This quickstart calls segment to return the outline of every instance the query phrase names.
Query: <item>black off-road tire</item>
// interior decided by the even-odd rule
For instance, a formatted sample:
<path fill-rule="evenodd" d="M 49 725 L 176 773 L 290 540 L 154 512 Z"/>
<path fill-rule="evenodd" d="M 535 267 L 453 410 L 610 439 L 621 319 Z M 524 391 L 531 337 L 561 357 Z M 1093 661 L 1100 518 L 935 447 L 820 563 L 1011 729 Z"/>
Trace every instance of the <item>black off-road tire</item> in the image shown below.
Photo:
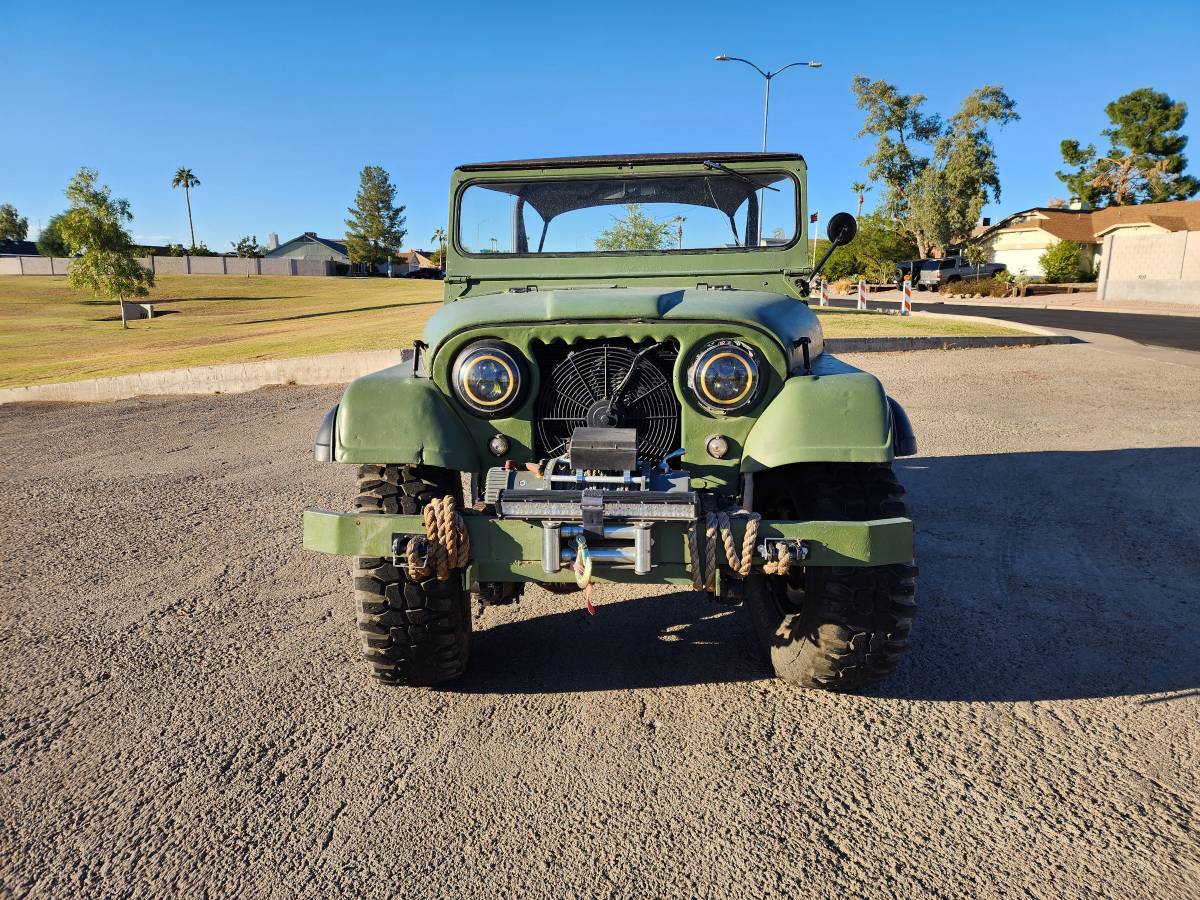
<path fill-rule="evenodd" d="M 470 596 L 456 572 L 447 581 L 410 579 L 404 568 L 394 565 L 390 557 L 355 557 L 354 592 L 364 658 L 371 664 L 374 676 L 384 682 L 415 686 L 428 686 L 448 681 L 464 674 L 469 656 L 471 625 Z M 433 467 L 369 465 L 359 469 L 359 493 L 354 506 L 361 513 L 418 515 L 429 500 L 449 494 L 457 498 L 462 491 L 458 473 Z"/>
<path fill-rule="evenodd" d="M 915 605 L 916 566 L 909 563 L 872 567 L 810 567 L 790 576 L 753 575 L 747 579 L 746 594 L 760 646 L 776 674 L 783 680 L 799 686 L 844 692 L 859 690 L 893 673 L 907 648 Z M 792 467 L 775 475 L 781 481 L 769 495 L 777 498 L 766 512 L 775 517 L 853 521 L 906 515 L 904 491 L 888 465 L 821 464 Z"/>

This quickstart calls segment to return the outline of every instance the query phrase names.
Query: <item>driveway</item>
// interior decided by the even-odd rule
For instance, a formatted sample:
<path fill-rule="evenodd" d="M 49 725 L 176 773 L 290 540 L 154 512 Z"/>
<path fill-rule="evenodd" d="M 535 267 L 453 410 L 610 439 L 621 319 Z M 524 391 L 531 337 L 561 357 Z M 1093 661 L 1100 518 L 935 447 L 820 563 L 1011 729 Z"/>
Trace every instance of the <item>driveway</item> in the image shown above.
<path fill-rule="evenodd" d="M 911 652 L 894 678 L 863 697 L 799 691 L 771 679 L 755 652 L 746 615 L 682 590 L 600 588 L 594 619 L 573 598 L 532 590 L 520 605 L 486 610 L 478 620 L 470 676 L 447 690 L 392 689 L 370 682 L 356 653 L 347 561 L 301 551 L 299 513 L 308 504 L 347 508 L 353 471 L 310 461 L 311 438 L 336 389 L 276 388 L 245 395 L 0 408 L 0 550 L 3 604 L 0 622 L 0 894 L 37 896 L 690 897 L 1200 897 L 1200 652 L 1200 514 L 1200 371 L 1083 346 L 852 356 L 879 375 L 913 417 L 923 455 L 898 463 L 918 526 L 919 606 Z"/>

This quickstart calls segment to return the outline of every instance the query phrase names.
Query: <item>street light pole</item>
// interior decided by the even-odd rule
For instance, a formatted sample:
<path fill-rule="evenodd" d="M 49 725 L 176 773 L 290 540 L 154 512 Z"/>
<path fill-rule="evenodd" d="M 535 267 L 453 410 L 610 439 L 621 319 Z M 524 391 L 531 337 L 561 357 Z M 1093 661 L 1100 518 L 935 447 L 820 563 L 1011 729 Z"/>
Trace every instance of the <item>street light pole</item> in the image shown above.
<path fill-rule="evenodd" d="M 715 57 L 715 61 L 734 61 L 741 62 L 753 68 L 763 77 L 765 82 L 762 145 L 762 152 L 767 152 L 768 140 L 769 108 L 771 82 L 773 78 L 790 68 L 798 66 L 803 66 L 809 68 L 820 68 L 823 64 L 813 60 L 792 62 L 774 71 L 765 71 L 754 63 L 746 59 L 735 57 L 731 57 L 724 54 Z M 759 213 L 759 230 L 758 239 L 761 244 L 762 229 L 765 201 L 765 191 L 760 190 Z M 806 223 L 806 237 L 808 228 Z"/>

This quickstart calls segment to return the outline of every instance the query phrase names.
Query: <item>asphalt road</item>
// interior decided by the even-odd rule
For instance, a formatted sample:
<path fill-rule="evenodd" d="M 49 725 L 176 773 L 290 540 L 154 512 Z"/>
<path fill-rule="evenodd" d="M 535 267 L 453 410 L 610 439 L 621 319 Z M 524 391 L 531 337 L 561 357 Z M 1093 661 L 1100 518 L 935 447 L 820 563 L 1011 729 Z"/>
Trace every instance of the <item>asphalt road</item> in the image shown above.
<path fill-rule="evenodd" d="M 1182 316 L 1101 312 L 1075 309 L 1006 308 L 989 305 L 970 305 L 959 303 L 922 302 L 914 299 L 913 309 L 925 312 L 980 316 L 1055 329 L 1116 335 L 1142 344 L 1194 351 L 1200 351 L 1200 316 Z M 869 307 L 896 310 L 897 302 L 869 301 Z M 843 308 L 854 308 L 855 300 L 830 300 L 832 305 Z"/>
<path fill-rule="evenodd" d="M 770 678 L 753 645 L 746 615 L 682 590 L 602 588 L 594 619 L 572 598 L 534 591 L 518 606 L 487 610 L 477 621 L 471 673 L 447 690 L 400 690 L 371 683 L 356 655 L 347 561 L 300 550 L 299 512 L 308 503 L 346 509 L 353 486 L 349 468 L 311 462 L 311 438 L 336 389 L 282 388 L 235 396 L 0 408 L 0 839 L 0 895 L 40 897 L 876 897 L 1200 897 L 1200 652 L 1200 555 L 1200 370 L 1081 346 L 867 355 L 851 359 L 880 374 L 914 419 L 924 455 L 898 464 L 917 524 L 921 577 L 912 651 L 895 677 L 863 697 L 798 691 Z"/>

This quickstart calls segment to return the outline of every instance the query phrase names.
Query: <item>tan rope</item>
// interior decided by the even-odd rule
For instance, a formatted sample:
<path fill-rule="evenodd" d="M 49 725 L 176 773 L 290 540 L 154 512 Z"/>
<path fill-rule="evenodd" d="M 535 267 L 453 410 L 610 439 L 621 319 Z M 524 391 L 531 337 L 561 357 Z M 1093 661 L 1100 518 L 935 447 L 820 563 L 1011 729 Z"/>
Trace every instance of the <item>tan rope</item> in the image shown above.
<path fill-rule="evenodd" d="M 761 516 L 757 513 L 748 513 L 741 549 L 736 547 L 730 516 L 724 512 L 709 512 L 704 519 L 705 531 L 703 553 L 700 545 L 699 522 L 694 522 L 688 532 L 688 545 L 694 589 L 715 592 L 718 561 L 717 550 L 719 538 L 725 561 L 730 570 L 739 577 L 745 578 L 752 570 Z M 784 575 L 788 574 L 791 563 L 791 555 L 786 545 L 780 545 L 778 559 L 763 564 L 763 573 Z"/>
<path fill-rule="evenodd" d="M 788 575 L 791 562 L 791 553 L 786 544 L 780 544 L 779 549 L 778 560 L 766 562 L 763 566 L 763 573 L 769 575 Z"/>
<path fill-rule="evenodd" d="M 453 570 L 463 568 L 468 564 L 470 555 L 470 535 L 451 495 L 431 500 L 421 513 L 426 536 L 415 536 L 409 540 L 407 556 L 409 576 L 415 579 L 422 579 L 434 576 L 440 581 L 448 580 Z M 426 551 L 424 563 L 419 562 L 422 542 Z"/>
<path fill-rule="evenodd" d="M 693 521 L 689 527 L 687 537 L 693 589 L 697 591 L 704 591 L 706 587 L 703 568 L 700 563 L 701 557 L 698 540 L 698 521 Z"/>

